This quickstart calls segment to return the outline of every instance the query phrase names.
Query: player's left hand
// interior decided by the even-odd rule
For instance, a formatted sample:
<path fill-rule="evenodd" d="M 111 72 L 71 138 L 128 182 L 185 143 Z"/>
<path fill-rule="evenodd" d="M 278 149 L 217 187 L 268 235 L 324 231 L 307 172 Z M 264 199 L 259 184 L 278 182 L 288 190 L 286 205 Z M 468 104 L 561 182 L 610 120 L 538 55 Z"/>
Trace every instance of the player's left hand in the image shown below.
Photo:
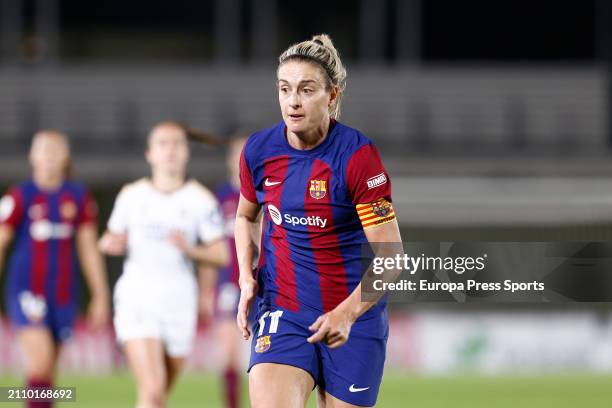
<path fill-rule="evenodd" d="M 91 300 L 88 306 L 88 319 L 89 323 L 96 329 L 102 328 L 108 323 L 110 316 L 110 307 L 108 301 L 102 297 L 98 297 L 94 296 Z"/>
<path fill-rule="evenodd" d="M 306 340 L 310 343 L 314 343 L 322 341 L 331 348 L 335 348 L 339 347 L 348 341 L 353 320 L 351 319 L 350 314 L 339 308 L 336 308 L 331 311 L 320 316 L 317 319 L 309 328 L 314 334 Z"/>

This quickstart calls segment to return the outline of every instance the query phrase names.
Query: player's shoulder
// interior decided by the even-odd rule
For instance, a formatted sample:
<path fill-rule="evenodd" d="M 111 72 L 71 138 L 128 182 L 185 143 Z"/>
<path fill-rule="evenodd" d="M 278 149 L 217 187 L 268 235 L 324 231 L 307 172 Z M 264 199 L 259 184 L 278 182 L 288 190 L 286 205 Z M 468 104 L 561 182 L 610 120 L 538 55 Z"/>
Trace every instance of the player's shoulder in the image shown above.
<path fill-rule="evenodd" d="M 272 126 L 255 132 L 250 135 L 245 143 L 243 151 L 245 158 L 248 162 L 259 157 L 273 152 L 277 143 L 277 135 L 283 130 L 284 123 L 281 121 Z"/>
<path fill-rule="evenodd" d="M 141 195 L 149 190 L 150 190 L 150 182 L 148 178 L 144 177 L 123 185 L 119 193 L 120 197 L 131 197 Z"/>
<path fill-rule="evenodd" d="M 83 196 L 88 193 L 89 190 L 86 185 L 80 182 L 71 179 L 67 179 L 64 184 L 64 188 L 68 191 L 79 196 Z"/>
<path fill-rule="evenodd" d="M 10 196 L 17 200 L 27 200 L 35 196 L 40 191 L 37 187 L 33 180 L 31 178 L 14 184 L 9 186 L 2 194 L 4 196 Z"/>
<path fill-rule="evenodd" d="M 11 195 L 24 194 L 28 187 L 29 181 L 22 181 L 24 182 L 16 183 L 11 185 L 4 191 L 4 195 Z"/>
<path fill-rule="evenodd" d="M 189 179 L 186 184 L 186 191 L 194 200 L 216 203 L 217 200 L 214 193 L 208 188 L 198 181 L 194 179 Z"/>
<path fill-rule="evenodd" d="M 26 182 L 21 182 L 23 183 L 14 184 L 10 186 L 4 191 L 0 195 L 0 221 L 3 221 L 7 219 L 17 206 L 23 206 L 25 194 Z"/>
<path fill-rule="evenodd" d="M 365 146 L 374 147 L 374 142 L 362 132 L 358 130 L 340 122 L 336 122 L 334 132 L 335 130 L 335 137 L 336 145 L 342 149 L 348 157 L 350 157 Z"/>
<path fill-rule="evenodd" d="M 270 142 L 270 138 L 274 136 L 283 126 L 283 122 L 281 121 L 267 128 L 260 130 L 256 131 L 250 135 L 245 143 L 245 148 L 251 148 L 268 144 Z"/>

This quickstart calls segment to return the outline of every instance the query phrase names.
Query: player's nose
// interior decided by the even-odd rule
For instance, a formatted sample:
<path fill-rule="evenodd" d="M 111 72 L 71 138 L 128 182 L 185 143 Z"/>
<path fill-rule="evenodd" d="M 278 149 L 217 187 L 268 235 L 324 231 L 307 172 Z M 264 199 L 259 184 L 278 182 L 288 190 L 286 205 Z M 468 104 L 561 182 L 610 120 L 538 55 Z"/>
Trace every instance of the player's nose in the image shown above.
<path fill-rule="evenodd" d="M 293 108 L 294 109 L 298 108 L 301 106 L 301 102 L 299 96 L 295 91 L 294 93 L 292 93 L 289 99 L 289 106 Z"/>

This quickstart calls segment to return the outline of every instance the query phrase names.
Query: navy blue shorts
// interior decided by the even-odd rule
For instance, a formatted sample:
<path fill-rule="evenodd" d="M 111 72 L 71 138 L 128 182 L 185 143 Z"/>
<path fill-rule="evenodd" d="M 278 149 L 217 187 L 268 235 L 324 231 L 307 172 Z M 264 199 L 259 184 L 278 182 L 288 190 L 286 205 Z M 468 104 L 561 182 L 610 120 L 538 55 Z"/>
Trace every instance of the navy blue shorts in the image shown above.
<path fill-rule="evenodd" d="M 280 307 L 263 304 L 259 305 L 257 317 L 253 324 L 253 336 L 249 370 L 255 365 L 261 363 L 274 363 L 285 364 L 301 368 L 311 374 L 316 385 L 338 399 L 348 403 L 360 406 L 374 406 L 382 379 L 388 334 L 388 323 L 386 310 L 365 320 L 359 319 L 353 324 L 348 342 L 336 349 L 331 349 L 322 343 L 310 344 L 305 340 L 313 334 L 308 328 L 319 315 L 313 312 L 292 312 Z"/>
<path fill-rule="evenodd" d="M 74 302 L 64 305 L 60 305 L 48 301 L 43 297 L 32 294 L 30 291 L 25 290 L 23 291 L 9 294 L 7 298 L 7 309 L 10 321 L 14 327 L 19 328 L 29 326 L 39 326 L 48 328 L 56 342 L 61 342 L 68 339 L 71 336 L 77 312 L 77 307 Z"/>

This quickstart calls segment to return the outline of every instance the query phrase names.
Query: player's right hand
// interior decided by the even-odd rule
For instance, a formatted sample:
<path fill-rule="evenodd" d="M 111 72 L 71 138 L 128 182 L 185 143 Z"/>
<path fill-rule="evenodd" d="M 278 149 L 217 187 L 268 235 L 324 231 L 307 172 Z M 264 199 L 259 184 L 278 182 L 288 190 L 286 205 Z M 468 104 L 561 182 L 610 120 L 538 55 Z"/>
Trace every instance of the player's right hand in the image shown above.
<path fill-rule="evenodd" d="M 248 319 L 249 313 L 256 296 L 258 288 L 257 282 L 253 277 L 249 277 L 245 279 L 241 278 L 239 283 L 241 291 L 240 299 L 238 307 L 237 322 L 238 327 L 242 334 L 244 339 L 248 340 L 251 334 L 248 325 Z"/>
<path fill-rule="evenodd" d="M 101 252 L 108 255 L 115 256 L 120 256 L 125 254 L 127 250 L 127 234 L 118 234 L 107 231 L 98 242 L 98 246 Z"/>

